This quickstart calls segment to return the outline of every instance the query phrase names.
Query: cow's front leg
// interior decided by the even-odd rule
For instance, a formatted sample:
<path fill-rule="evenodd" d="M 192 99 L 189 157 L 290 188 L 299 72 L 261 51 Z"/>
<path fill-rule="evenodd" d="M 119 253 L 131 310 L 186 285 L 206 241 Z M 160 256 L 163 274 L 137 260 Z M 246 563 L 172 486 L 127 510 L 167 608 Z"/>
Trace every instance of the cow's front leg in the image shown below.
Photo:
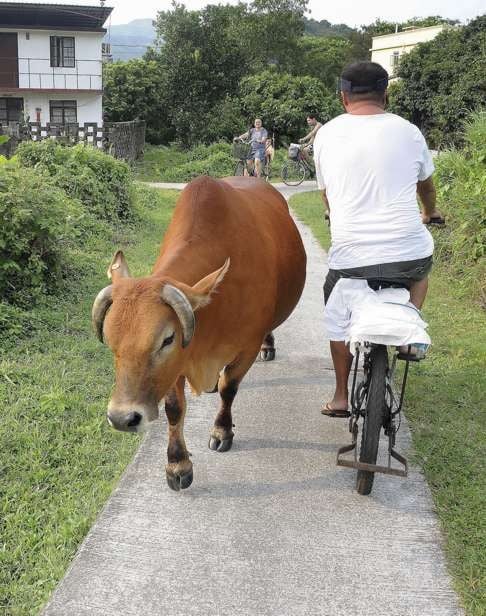
<path fill-rule="evenodd" d="M 186 407 L 186 403 L 184 391 L 185 377 L 181 376 L 176 382 L 174 387 L 166 394 L 165 401 L 165 410 L 168 421 L 168 447 L 167 451 L 168 461 L 166 468 L 167 483 L 171 489 L 178 491 L 189 487 L 193 480 L 193 469 L 186 446 L 183 433 L 183 429 Z"/>
<path fill-rule="evenodd" d="M 263 341 L 260 351 L 260 356 L 263 361 L 271 361 L 275 359 L 275 354 L 274 337 L 272 332 L 268 332 Z"/>
<path fill-rule="evenodd" d="M 241 357 L 231 364 L 227 365 L 224 370 L 219 379 L 218 388 L 221 398 L 221 406 L 214 423 L 209 442 L 209 448 L 214 451 L 225 452 L 231 449 L 234 436 L 232 418 L 232 403 L 237 393 L 240 382 L 253 363 L 260 349 L 256 348 L 255 350 Z"/>

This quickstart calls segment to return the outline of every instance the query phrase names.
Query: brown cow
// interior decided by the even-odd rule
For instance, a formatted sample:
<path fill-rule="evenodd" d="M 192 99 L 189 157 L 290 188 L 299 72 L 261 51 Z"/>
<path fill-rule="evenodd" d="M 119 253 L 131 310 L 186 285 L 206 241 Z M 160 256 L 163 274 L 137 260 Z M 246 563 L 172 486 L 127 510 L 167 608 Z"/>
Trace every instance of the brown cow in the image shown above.
<path fill-rule="evenodd" d="M 209 447 L 220 452 L 230 450 L 233 438 L 231 407 L 240 383 L 261 349 L 272 350 L 274 337 L 265 335 L 286 320 L 298 302 L 305 282 L 306 257 L 301 239 L 284 199 L 273 187 L 260 180 L 247 178 L 230 178 L 222 180 L 200 177 L 191 182 L 181 193 L 152 274 L 144 278 L 131 278 L 124 256 L 120 251 L 116 253 L 108 272 L 113 283 L 98 294 L 93 307 L 93 323 L 100 339 L 109 345 L 115 356 L 116 383 L 108 408 L 108 422 L 118 430 L 139 431 L 147 423 L 157 418 L 159 402 L 164 398 L 169 431 L 167 475 L 168 485 L 175 490 L 188 487 L 192 481 L 192 466 L 184 439 L 183 426 L 186 405 L 184 391 L 186 378 L 194 394 L 213 390 L 217 384 L 222 402 L 211 433 Z"/>

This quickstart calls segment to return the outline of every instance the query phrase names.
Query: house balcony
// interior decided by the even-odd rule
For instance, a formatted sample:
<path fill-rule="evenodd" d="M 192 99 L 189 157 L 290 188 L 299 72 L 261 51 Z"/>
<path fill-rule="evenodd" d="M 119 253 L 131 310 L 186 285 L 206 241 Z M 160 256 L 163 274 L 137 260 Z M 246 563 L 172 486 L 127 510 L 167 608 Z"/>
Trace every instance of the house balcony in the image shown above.
<path fill-rule="evenodd" d="M 0 58 L 0 93 L 41 92 L 81 92 L 102 93 L 102 60 L 80 59 L 73 60 L 73 67 L 53 67 L 49 58 L 38 58 L 20 57 L 17 62 L 12 58 Z"/>

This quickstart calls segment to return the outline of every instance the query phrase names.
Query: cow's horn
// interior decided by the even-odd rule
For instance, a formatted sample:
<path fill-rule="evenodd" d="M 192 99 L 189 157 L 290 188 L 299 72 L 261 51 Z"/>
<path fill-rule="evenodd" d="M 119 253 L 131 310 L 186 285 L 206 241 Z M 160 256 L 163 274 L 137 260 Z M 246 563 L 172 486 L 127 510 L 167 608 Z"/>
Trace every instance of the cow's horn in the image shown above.
<path fill-rule="evenodd" d="M 92 310 L 92 324 L 98 338 L 101 342 L 104 342 L 103 335 L 103 324 L 106 313 L 112 303 L 112 285 L 109 285 L 99 292 L 94 302 Z"/>
<path fill-rule="evenodd" d="M 171 306 L 179 319 L 182 329 L 182 347 L 185 348 L 190 342 L 193 336 L 195 328 L 195 319 L 192 307 L 186 295 L 179 289 L 171 285 L 167 284 L 162 288 L 161 296 L 164 302 Z"/>

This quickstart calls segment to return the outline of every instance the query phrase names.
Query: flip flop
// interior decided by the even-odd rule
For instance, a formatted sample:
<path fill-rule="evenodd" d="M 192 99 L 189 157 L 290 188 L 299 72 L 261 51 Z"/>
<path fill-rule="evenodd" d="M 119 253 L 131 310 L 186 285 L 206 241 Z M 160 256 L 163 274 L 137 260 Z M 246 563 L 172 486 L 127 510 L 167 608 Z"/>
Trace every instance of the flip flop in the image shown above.
<path fill-rule="evenodd" d="M 321 413 L 326 416 L 340 418 L 345 418 L 350 417 L 351 414 L 350 411 L 341 409 L 334 409 L 330 407 L 329 403 L 326 403 L 324 407 L 321 409 Z"/>

